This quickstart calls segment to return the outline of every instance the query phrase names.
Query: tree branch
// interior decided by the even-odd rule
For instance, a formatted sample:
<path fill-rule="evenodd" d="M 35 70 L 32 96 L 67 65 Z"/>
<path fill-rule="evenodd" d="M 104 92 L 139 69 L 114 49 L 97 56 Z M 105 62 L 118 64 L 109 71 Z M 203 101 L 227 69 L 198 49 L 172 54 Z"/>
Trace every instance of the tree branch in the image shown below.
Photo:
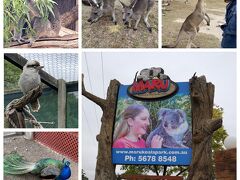
<path fill-rule="evenodd" d="M 30 118 L 29 117 L 31 123 L 35 126 L 34 127 L 42 128 L 42 126 L 38 123 L 36 119 L 30 112 L 30 110 L 29 110 L 26 115 L 26 109 L 28 103 L 35 101 L 40 97 L 42 93 L 42 89 L 40 85 L 39 86 L 35 88 L 22 97 L 21 98 L 12 100 L 6 107 L 5 114 L 6 119 L 9 123 L 10 128 L 11 127 L 18 128 L 25 128 L 25 118 L 27 114 Z"/>
<path fill-rule="evenodd" d="M 184 168 L 186 169 L 182 169 L 176 176 L 178 176 L 182 174 L 184 172 L 188 170 L 188 168 Z"/>
<path fill-rule="evenodd" d="M 10 111 L 12 109 L 21 109 L 31 102 L 35 101 L 41 96 L 42 92 L 42 88 L 40 85 L 38 86 L 27 93 L 27 94 L 22 97 L 18 99 L 15 99 L 9 103 L 6 107 L 6 111 Z"/>
<path fill-rule="evenodd" d="M 158 170 L 157 165 L 153 165 L 157 176 L 159 176 L 159 174 Z"/>
<path fill-rule="evenodd" d="M 164 167 L 163 174 L 163 176 L 165 176 L 167 172 L 167 165 L 162 166 Z"/>
<path fill-rule="evenodd" d="M 84 76 L 82 73 L 82 95 L 84 96 L 95 103 L 100 106 L 103 111 L 106 107 L 106 100 L 98 97 L 92 94 L 86 90 L 85 91 L 84 80 Z"/>

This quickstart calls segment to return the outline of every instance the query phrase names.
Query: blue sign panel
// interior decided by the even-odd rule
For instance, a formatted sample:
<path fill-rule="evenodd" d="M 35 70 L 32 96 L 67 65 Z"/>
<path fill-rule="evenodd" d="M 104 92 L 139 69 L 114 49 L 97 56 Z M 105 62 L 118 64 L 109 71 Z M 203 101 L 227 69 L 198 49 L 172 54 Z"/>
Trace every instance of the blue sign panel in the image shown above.
<path fill-rule="evenodd" d="M 189 86 L 188 82 L 175 83 L 165 80 L 161 82 L 154 81 L 138 81 L 141 83 L 136 82 L 132 85 L 121 85 L 119 89 L 114 128 L 112 151 L 112 162 L 115 164 L 145 164 L 168 165 L 188 165 L 191 163 L 192 153 L 191 144 L 192 146 L 192 131 L 191 110 Z M 171 93 L 158 89 L 160 88 L 168 88 Z M 136 96 L 136 92 L 140 92 L 138 97 Z"/>

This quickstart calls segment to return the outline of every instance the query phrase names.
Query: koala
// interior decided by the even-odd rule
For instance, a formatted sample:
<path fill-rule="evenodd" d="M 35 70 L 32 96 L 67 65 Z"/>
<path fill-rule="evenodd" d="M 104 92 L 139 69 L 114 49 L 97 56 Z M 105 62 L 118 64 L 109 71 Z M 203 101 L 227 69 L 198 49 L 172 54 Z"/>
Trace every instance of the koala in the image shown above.
<path fill-rule="evenodd" d="M 183 110 L 179 109 L 173 109 L 163 108 L 159 110 L 158 115 L 159 124 L 148 136 L 146 142 L 146 147 L 151 147 L 151 143 L 152 139 L 155 135 L 160 135 L 163 139 L 163 143 L 162 147 L 169 148 L 188 148 L 190 145 L 189 141 L 191 140 L 191 133 L 189 129 L 189 126 L 187 121 L 186 114 Z"/>
<path fill-rule="evenodd" d="M 164 74 L 164 70 L 162 68 L 158 67 L 152 67 L 150 68 L 141 70 L 139 75 L 137 76 L 137 80 L 138 82 L 142 80 L 145 82 L 148 80 L 155 79 L 153 78 L 167 79 L 168 77 L 168 76 Z"/>

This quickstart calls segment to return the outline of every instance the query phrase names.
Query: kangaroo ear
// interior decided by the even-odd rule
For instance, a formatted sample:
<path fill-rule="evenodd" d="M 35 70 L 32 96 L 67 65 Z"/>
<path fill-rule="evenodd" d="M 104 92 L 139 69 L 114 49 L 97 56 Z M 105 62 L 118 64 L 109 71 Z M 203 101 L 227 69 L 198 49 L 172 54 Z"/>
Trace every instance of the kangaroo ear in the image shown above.
<path fill-rule="evenodd" d="M 120 0 L 120 2 L 124 9 L 126 6 L 123 2 L 121 2 Z"/>
<path fill-rule="evenodd" d="M 130 7 L 129 5 L 130 9 L 133 9 L 136 4 L 138 0 L 133 0 L 130 5 Z"/>

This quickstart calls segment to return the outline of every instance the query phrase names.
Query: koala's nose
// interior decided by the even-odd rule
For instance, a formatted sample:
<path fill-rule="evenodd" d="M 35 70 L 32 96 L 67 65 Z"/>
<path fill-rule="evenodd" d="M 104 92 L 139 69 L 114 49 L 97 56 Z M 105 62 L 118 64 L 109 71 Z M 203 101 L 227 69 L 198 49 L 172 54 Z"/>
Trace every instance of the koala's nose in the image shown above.
<path fill-rule="evenodd" d="M 90 17 L 87 21 L 90 22 L 92 21 Z"/>
<path fill-rule="evenodd" d="M 127 19 L 123 19 L 123 23 L 125 20 Z"/>

